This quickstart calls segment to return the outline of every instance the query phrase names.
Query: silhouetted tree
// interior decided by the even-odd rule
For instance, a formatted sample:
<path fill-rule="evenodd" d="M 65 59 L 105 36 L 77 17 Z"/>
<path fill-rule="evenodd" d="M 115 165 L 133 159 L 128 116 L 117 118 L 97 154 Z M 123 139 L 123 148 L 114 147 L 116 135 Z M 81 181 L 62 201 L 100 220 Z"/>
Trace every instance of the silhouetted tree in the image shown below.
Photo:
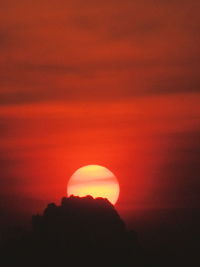
<path fill-rule="evenodd" d="M 99 267 L 110 267 L 114 266 L 129 267 L 138 267 L 145 266 L 145 256 L 140 246 L 134 231 L 129 232 L 126 228 L 124 223 L 117 212 L 114 207 L 107 199 L 99 198 L 94 199 L 90 196 L 81 198 L 72 196 L 68 198 L 64 197 L 61 201 L 61 205 L 57 206 L 53 203 L 49 204 L 42 215 L 34 215 L 32 219 L 32 231 L 30 234 L 8 243 L 2 249 L 2 257 L 5 267 L 41 266 L 56 267 L 64 266 Z"/>

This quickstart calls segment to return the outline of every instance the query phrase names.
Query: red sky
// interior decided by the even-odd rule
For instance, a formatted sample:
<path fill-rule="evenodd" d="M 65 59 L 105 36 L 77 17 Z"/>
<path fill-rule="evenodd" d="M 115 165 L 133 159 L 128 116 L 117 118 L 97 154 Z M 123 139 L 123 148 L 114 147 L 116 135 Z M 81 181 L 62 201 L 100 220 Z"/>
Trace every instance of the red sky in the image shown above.
<path fill-rule="evenodd" d="M 199 200 L 198 192 L 200 169 L 200 128 L 199 29 L 199 1 L 191 0 L 164 0 L 109 1 L 73 0 L 65 1 L 61 0 L 19 1 L 11 0 L 1 3 L 0 14 L 0 121 L 0 195 L 2 199 L 19 197 L 52 201 L 57 200 L 66 193 L 66 185 L 71 174 L 82 165 L 93 164 L 104 165 L 116 174 L 120 182 L 121 193 L 117 207 L 129 213 L 136 207 L 153 208 L 164 207 L 195 207 Z"/>

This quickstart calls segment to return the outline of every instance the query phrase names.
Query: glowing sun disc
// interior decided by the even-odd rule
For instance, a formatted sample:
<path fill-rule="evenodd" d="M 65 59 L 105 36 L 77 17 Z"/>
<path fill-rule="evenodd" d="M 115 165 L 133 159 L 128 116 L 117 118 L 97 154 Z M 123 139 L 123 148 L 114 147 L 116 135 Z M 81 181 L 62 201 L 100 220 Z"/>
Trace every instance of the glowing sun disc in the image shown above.
<path fill-rule="evenodd" d="M 113 205 L 117 202 L 119 195 L 119 184 L 117 179 L 115 175 L 108 169 L 102 166 L 96 165 L 89 165 L 82 167 L 75 171 L 71 177 L 68 183 L 67 188 L 67 194 L 68 196 L 72 195 L 82 197 L 89 195 L 90 195 L 95 198 L 98 197 L 107 198 Z"/>

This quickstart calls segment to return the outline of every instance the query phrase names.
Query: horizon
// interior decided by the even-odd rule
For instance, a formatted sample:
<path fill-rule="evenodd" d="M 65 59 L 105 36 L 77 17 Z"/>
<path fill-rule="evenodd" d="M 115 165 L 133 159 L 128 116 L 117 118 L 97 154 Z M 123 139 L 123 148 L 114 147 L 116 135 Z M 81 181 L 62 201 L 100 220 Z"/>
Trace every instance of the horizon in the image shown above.
<path fill-rule="evenodd" d="M 43 211 L 49 202 L 59 203 L 61 197 L 73 193 L 81 196 L 88 193 L 94 196 L 104 196 L 114 203 L 116 209 L 127 225 L 138 233 L 139 238 L 149 254 L 162 265 L 175 267 L 197 265 L 198 226 L 199 220 L 197 215 L 200 210 L 200 96 L 199 55 L 200 45 L 199 29 L 200 21 L 198 0 L 134 0 L 92 0 L 36 0 L 32 1 L 20 0 L 10 0 L 1 2 L 0 15 L 0 216 L 0 230 L 21 225 L 23 229 L 30 225 L 32 215 Z M 87 165 L 99 165 L 99 169 L 88 170 Z M 79 169 L 84 166 L 86 168 L 84 173 Z"/>

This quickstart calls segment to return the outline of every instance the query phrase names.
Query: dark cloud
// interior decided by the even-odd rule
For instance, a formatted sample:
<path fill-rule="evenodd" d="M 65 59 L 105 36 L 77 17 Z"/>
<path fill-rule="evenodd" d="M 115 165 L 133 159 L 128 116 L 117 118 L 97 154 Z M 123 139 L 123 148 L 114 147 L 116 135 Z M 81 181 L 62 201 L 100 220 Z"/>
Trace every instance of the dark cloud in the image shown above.
<path fill-rule="evenodd" d="M 158 94 L 170 94 L 189 93 L 187 94 L 194 93 L 200 93 L 200 80 L 198 76 L 192 75 L 194 77 L 190 77 L 182 75 L 177 75 L 177 77 L 173 75 L 171 76 L 166 75 L 161 78 L 158 78 L 155 82 L 150 89 L 144 92 L 144 95 Z"/>
<path fill-rule="evenodd" d="M 37 1 L 27 6 L 22 0 L 17 6 L 16 1 L 12 1 L 13 5 L 4 4 L 5 8 L 1 10 L 0 47 L 1 62 L 0 81 L 1 90 L 0 95 L 0 105 L 21 104 L 48 101 L 70 101 L 82 99 L 92 101 L 106 101 L 110 99 L 125 99 L 137 97 L 146 97 L 154 95 L 199 92 L 199 79 L 198 75 L 199 63 L 198 53 L 199 49 L 199 42 L 198 31 L 199 17 L 196 7 L 196 1 L 182 1 L 180 7 L 180 1 L 87 1 L 58 1 L 55 6 L 55 1 Z"/>
<path fill-rule="evenodd" d="M 167 205 L 174 207 L 186 207 L 195 208 L 199 207 L 200 195 L 199 197 L 200 179 L 200 129 L 195 129 L 197 130 L 185 131 L 185 132 L 168 135 L 168 142 L 169 140 L 168 150 L 164 153 L 167 153 L 167 158 L 165 158 L 161 172 L 160 180 L 158 192 L 154 193 L 158 195 Z"/>
<path fill-rule="evenodd" d="M 17 177 L 15 173 L 18 167 L 20 167 L 20 165 L 23 165 L 23 161 L 19 159 L 13 158 L 6 156 L 1 155 L 0 160 L 0 174 L 1 172 L 0 179 L 0 184 L 1 192 L 3 192 L 6 188 L 6 192 L 9 187 L 10 190 L 17 185 L 21 184 L 22 180 L 21 178 Z"/>
<path fill-rule="evenodd" d="M 83 66 L 80 64 L 51 64 L 33 63 L 27 62 L 16 65 L 3 71 L 0 76 L 0 83 L 4 89 L 0 93 L 0 101 L 1 105 L 19 104 L 49 101 L 56 101 L 67 102 L 81 99 L 86 100 L 104 101 L 110 99 L 122 99 L 140 97 L 145 97 L 153 95 L 165 94 L 194 93 L 199 93 L 200 83 L 197 69 L 198 64 L 195 59 L 193 63 L 187 59 L 176 62 L 153 60 L 148 60 L 120 60 L 92 62 L 88 63 Z M 123 78 L 119 83 L 113 84 L 113 74 L 117 78 L 127 72 L 130 76 Z M 162 69 L 161 74 L 154 73 L 150 77 L 148 71 L 156 70 L 160 68 Z M 135 73 L 139 73 L 141 79 L 135 76 Z M 63 83 L 58 80 L 65 80 Z M 6 89 L 9 86 L 10 90 Z"/>
<path fill-rule="evenodd" d="M 4 32 L 0 32 L 0 47 L 2 48 L 5 44 L 5 42 L 6 36 Z"/>

